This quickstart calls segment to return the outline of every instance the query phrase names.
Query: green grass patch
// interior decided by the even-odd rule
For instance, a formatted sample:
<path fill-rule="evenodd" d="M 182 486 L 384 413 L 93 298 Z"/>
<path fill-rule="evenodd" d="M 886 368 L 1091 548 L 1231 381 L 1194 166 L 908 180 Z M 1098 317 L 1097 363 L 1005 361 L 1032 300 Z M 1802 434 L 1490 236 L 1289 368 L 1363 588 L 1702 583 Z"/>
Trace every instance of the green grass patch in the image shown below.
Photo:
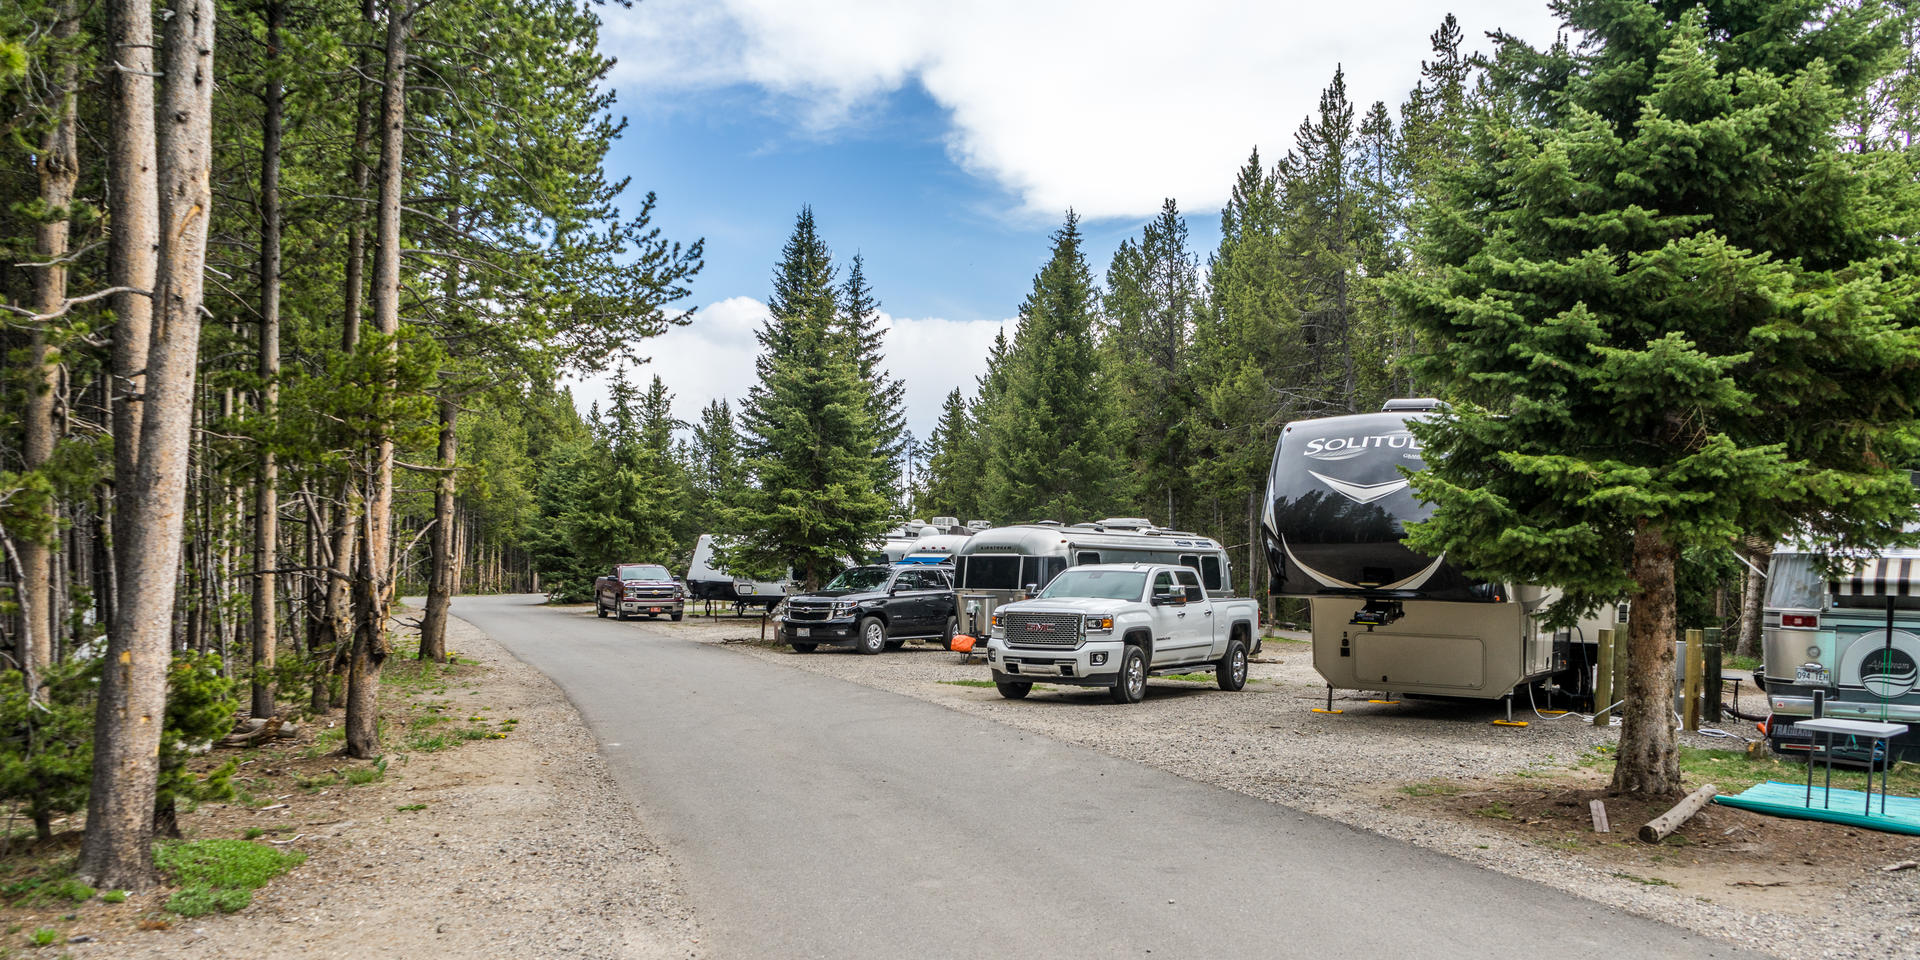
<path fill-rule="evenodd" d="M 1648 886 L 1674 886 L 1671 882 L 1658 878 L 1652 878 L 1621 872 L 1616 872 L 1609 875 L 1617 878 Z"/>
<path fill-rule="evenodd" d="M 71 863 L 34 874 L 0 885 L 0 896 L 4 896 L 9 903 L 21 906 L 43 906 L 57 903 L 82 902 L 93 898 L 98 891 L 70 876 Z"/>
<path fill-rule="evenodd" d="M 1684 778 L 1691 784 L 1713 783 L 1725 794 L 1736 793 L 1765 781 L 1803 782 L 1806 776 L 1805 765 L 1768 754 L 1752 758 L 1742 751 L 1709 749 L 1681 746 L 1680 764 Z M 1895 794 L 1915 795 L 1920 789 L 1920 765 L 1903 761 L 1896 764 L 1888 774 L 1889 791 Z M 1865 782 L 1865 771 L 1857 767 L 1836 765 L 1833 774 L 1836 788 L 1852 789 Z"/>
<path fill-rule="evenodd" d="M 411 753 L 430 753 L 440 751 L 452 745 L 447 735 L 440 734 L 426 735 L 417 733 L 409 735 L 404 744 L 405 751 Z"/>
<path fill-rule="evenodd" d="M 275 877 L 304 862 L 307 855 L 298 851 L 282 851 L 246 841 L 225 839 L 156 843 L 154 851 L 156 866 L 181 888 L 165 905 L 166 910 L 190 917 L 202 916 L 214 912 L 235 912 L 250 905 L 252 893 Z"/>
<path fill-rule="evenodd" d="M 1514 814 L 1504 803 L 1496 802 L 1475 811 L 1477 815 L 1493 819 L 1506 820 L 1510 821 L 1514 819 Z"/>
<path fill-rule="evenodd" d="M 1410 797 L 1453 796 L 1460 793 L 1462 788 L 1458 785 L 1437 781 L 1427 781 L 1429 782 L 1404 784 L 1398 788 L 1399 792 Z"/>
<path fill-rule="evenodd" d="M 345 781 L 350 785 L 364 785 L 383 780 L 389 763 L 385 757 L 381 757 L 370 767 L 356 768 L 345 771 Z"/>
<path fill-rule="evenodd" d="M 1161 675 L 1160 679 L 1177 680 L 1193 682 L 1212 682 L 1214 678 L 1211 673 L 1181 673 Z"/>
<path fill-rule="evenodd" d="M 250 827 L 244 831 L 242 839 L 247 840 L 253 840 L 263 836 L 267 833 L 265 829 L 257 827 Z"/>
<path fill-rule="evenodd" d="M 54 928 L 42 927 L 36 929 L 29 937 L 30 944 L 36 947 L 44 947 L 53 945 L 61 939 L 61 933 Z"/>
<path fill-rule="evenodd" d="M 338 751 L 344 743 L 345 737 L 344 727 L 332 727 L 319 730 L 316 734 L 314 742 L 304 749 L 301 754 L 304 759 L 315 759 Z"/>
<path fill-rule="evenodd" d="M 399 806 L 395 809 L 399 812 L 413 812 L 425 810 L 428 804 L 422 803 L 416 803 Z"/>
<path fill-rule="evenodd" d="M 1723 655 L 1722 662 L 1723 671 L 1734 670 L 1747 673 L 1762 667 L 1762 661 L 1759 657 L 1742 656 L 1730 653 Z"/>
<path fill-rule="evenodd" d="M 992 681 L 972 679 L 963 679 L 959 680 L 946 680 L 938 681 L 939 683 L 966 687 L 985 688 L 993 688 L 997 685 Z"/>
<path fill-rule="evenodd" d="M 111 890 L 101 894 L 101 898 L 105 903 L 114 904 L 124 903 L 128 898 L 128 892 L 124 890 Z"/>

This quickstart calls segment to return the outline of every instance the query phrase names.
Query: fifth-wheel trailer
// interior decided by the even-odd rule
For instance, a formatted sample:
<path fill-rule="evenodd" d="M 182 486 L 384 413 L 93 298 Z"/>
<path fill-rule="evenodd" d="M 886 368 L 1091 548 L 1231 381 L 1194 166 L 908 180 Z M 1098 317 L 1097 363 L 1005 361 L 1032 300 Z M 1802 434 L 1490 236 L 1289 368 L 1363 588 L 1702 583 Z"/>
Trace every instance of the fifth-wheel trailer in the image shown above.
<path fill-rule="evenodd" d="M 1540 681 L 1547 691 L 1579 701 L 1589 697 L 1597 627 L 1613 626 L 1611 607 L 1572 630 L 1550 631 L 1538 619 L 1558 592 L 1541 586 L 1477 582 L 1441 558 L 1424 556 L 1404 546 L 1405 525 L 1428 518 L 1433 510 L 1413 497 L 1406 474 L 1424 468 L 1420 445 L 1406 425 L 1440 409 L 1437 400 L 1391 399 L 1381 412 L 1296 421 L 1284 427 L 1272 461 L 1262 523 L 1274 594 L 1309 599 L 1315 668 L 1332 689 L 1475 699 L 1499 699 Z"/>

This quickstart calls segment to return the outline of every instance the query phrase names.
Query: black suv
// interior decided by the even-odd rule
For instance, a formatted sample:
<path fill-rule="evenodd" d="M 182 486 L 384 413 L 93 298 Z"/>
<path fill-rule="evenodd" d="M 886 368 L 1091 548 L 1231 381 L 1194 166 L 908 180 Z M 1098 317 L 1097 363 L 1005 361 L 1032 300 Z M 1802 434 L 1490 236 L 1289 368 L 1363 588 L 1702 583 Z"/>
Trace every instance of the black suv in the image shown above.
<path fill-rule="evenodd" d="M 908 639 L 934 640 L 949 648 L 958 628 L 956 596 L 949 574 L 942 566 L 911 565 L 861 566 L 844 571 L 820 591 L 790 596 L 775 617 L 775 639 L 804 654 L 822 645 L 853 645 L 858 653 L 874 654 L 901 646 Z"/>

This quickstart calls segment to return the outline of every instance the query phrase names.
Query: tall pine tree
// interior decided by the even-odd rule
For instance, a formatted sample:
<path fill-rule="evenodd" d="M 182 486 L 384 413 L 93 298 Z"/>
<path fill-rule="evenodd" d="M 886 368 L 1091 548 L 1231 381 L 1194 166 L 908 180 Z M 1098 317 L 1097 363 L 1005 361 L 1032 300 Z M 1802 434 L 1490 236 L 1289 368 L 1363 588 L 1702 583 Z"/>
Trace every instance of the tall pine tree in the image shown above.
<path fill-rule="evenodd" d="M 904 383 L 889 374 L 883 366 L 886 330 L 880 323 L 880 305 L 865 275 L 863 255 L 856 253 L 850 263 L 846 280 L 839 292 L 840 315 L 846 334 L 856 343 L 857 366 L 868 396 L 868 410 L 879 448 L 885 457 L 886 476 L 881 479 L 882 487 L 896 503 L 905 500 L 901 482 L 907 459 Z"/>
<path fill-rule="evenodd" d="M 769 318 L 758 335 L 763 350 L 756 364 L 761 377 L 750 392 L 741 415 L 745 466 L 753 481 L 724 513 L 736 539 L 723 549 L 722 563 L 736 572 L 771 578 L 791 569 L 810 588 L 817 588 L 846 557 L 861 557 L 886 526 L 895 508 L 882 481 L 890 469 L 872 413 L 872 393 L 860 369 L 860 342 L 839 319 L 830 253 L 818 234 L 811 208 L 803 208 L 776 269 Z"/>
<path fill-rule="evenodd" d="M 1127 428 L 1127 450 L 1140 483 L 1147 513 L 1170 525 L 1181 523 L 1187 509 L 1187 434 L 1192 392 L 1188 366 L 1194 319 L 1203 302 L 1197 260 L 1187 249 L 1187 229 L 1174 199 L 1165 199 L 1160 215 L 1146 225 L 1138 242 L 1128 238 L 1117 250 L 1107 274 L 1107 293 L 1102 302 L 1109 326 L 1104 343 L 1112 358 L 1117 394 Z"/>
<path fill-rule="evenodd" d="M 1555 5 L 1577 40 L 1542 51 L 1505 36 L 1491 74 L 1494 106 L 1472 125 L 1468 159 L 1444 186 L 1422 252 L 1431 269 L 1399 288 L 1404 307 L 1438 349 L 1420 367 L 1456 400 L 1451 414 L 1420 429 L 1430 464 L 1413 482 L 1437 512 L 1411 532 L 1409 544 L 1487 577 L 1562 585 L 1561 619 L 1624 595 L 1633 599 L 1623 725 L 1612 787 L 1637 796 L 1671 796 L 1682 786 L 1671 720 L 1677 561 L 1689 547 L 1723 548 L 1743 532 L 1771 539 L 1796 529 L 1837 547 L 1869 547 L 1896 538 L 1915 513 L 1906 469 L 1920 461 L 1920 334 L 1916 334 L 1914 245 L 1920 214 L 1913 160 L 1901 152 L 1848 153 L 1838 137 L 1850 106 L 1876 77 L 1899 30 L 1879 5 L 1809 0 L 1633 3 L 1568 0 Z"/>

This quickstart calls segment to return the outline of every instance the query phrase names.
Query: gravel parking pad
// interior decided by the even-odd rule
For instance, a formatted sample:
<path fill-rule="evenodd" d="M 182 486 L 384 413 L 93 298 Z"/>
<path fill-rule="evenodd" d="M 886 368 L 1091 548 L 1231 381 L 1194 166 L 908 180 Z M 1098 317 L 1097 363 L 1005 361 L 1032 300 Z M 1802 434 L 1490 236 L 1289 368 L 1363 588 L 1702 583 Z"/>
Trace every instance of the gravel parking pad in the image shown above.
<path fill-rule="evenodd" d="M 830 648 L 803 655 L 759 641 L 759 620 L 724 618 L 655 625 L 687 639 L 729 646 L 747 655 L 907 695 L 1330 818 L 1648 916 L 1780 954 L 1794 957 L 1920 956 L 1920 871 L 1883 872 L 1876 861 L 1827 871 L 1842 878 L 1824 883 L 1810 875 L 1765 888 L 1733 887 L 1743 876 L 1731 871 L 1669 885 L 1448 813 L 1446 806 L 1409 803 L 1400 786 L 1436 781 L 1466 786 L 1540 776 L 1572 790 L 1597 775 L 1577 765 L 1618 735 L 1573 717 L 1544 719 L 1517 703 L 1514 718 L 1531 721 L 1524 727 L 1495 726 L 1500 707 L 1410 700 L 1395 704 L 1368 703 L 1365 696 L 1335 697 L 1340 716 L 1312 713 L 1326 695 L 1305 641 L 1268 640 L 1241 693 L 1221 693 L 1210 680 L 1153 679 L 1143 704 L 1112 705 L 1103 689 L 1038 686 L 1026 701 L 1004 701 L 993 688 L 985 663 L 917 642 L 876 657 Z M 1743 740 L 1685 734 L 1683 742 L 1702 748 L 1739 748 Z M 1722 727 L 1742 738 L 1755 737 L 1751 724 L 1729 719 Z M 1762 699 L 1748 691 L 1741 707 L 1750 713 L 1764 710 Z M 1906 857 L 1920 856 L 1920 841 L 1902 837 Z"/>

